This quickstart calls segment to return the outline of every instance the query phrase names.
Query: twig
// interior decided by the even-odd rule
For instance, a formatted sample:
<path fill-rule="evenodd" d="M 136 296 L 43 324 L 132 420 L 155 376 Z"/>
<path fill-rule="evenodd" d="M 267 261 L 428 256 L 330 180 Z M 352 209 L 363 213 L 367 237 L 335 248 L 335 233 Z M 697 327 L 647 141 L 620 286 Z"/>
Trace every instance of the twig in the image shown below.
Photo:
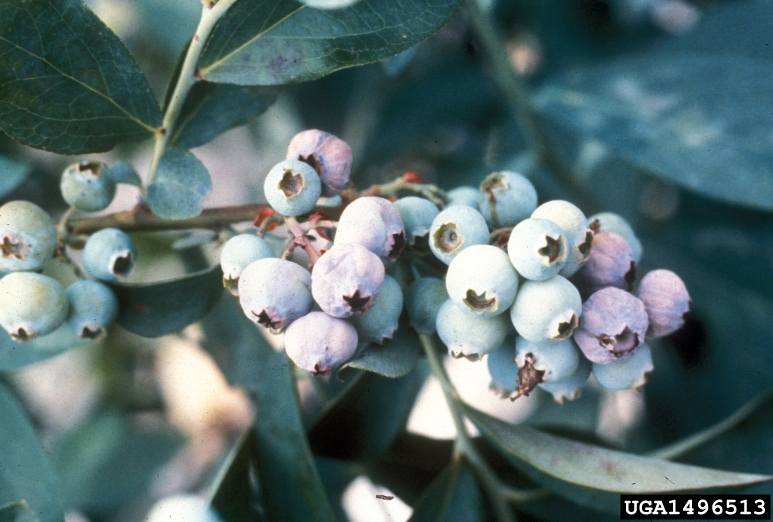
<path fill-rule="evenodd" d="M 285 254 L 289 257 L 289 254 L 295 246 L 299 246 L 303 247 L 309 257 L 309 263 L 312 267 L 320 257 L 319 252 L 314 247 L 306 236 L 306 233 L 303 229 L 298 221 L 293 217 L 285 216 L 284 221 L 288 228 L 293 234 L 295 237 L 289 244 L 282 257 L 286 259 Z"/>

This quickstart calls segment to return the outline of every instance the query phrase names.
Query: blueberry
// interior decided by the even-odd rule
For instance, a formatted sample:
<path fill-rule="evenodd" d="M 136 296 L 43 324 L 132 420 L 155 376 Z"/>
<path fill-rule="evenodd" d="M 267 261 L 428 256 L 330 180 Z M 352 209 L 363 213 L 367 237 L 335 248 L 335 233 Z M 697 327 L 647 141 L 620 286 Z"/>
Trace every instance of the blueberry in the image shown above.
<path fill-rule="evenodd" d="M 522 221 L 511 231 L 507 247 L 508 254 L 511 262 L 520 275 L 531 280 L 543 280 L 555 276 L 564 266 L 567 256 L 566 242 L 561 229 L 554 223 L 545 219 L 531 218 Z"/>
<path fill-rule="evenodd" d="M 386 262 L 393 262 L 398 258 L 406 242 L 406 236 L 403 222 L 398 209 L 394 204 L 384 198 L 376 197 L 362 197 L 355 200 L 346 207 L 340 217 L 334 240 L 334 244 L 354 243 L 362 246 L 374 253 Z"/>
<path fill-rule="evenodd" d="M 461 309 L 473 316 L 488 317 L 506 312 L 515 299 L 519 283 L 518 276 L 506 253 L 497 247 L 489 245 L 472 245 L 459 253 L 450 263 L 446 277 L 446 289 L 451 300 Z"/>
<path fill-rule="evenodd" d="M 516 172 L 506 171 L 492 173 L 486 177 L 480 185 L 480 191 L 484 194 L 480 201 L 480 211 L 488 223 L 493 227 L 511 227 L 528 217 L 537 207 L 537 193 L 531 182 L 524 176 Z"/>
<path fill-rule="evenodd" d="M 533 342 L 519 336 L 516 342 L 516 356 L 515 361 L 518 368 L 518 377 L 515 392 L 511 397 L 512 401 L 521 396 L 528 396 L 533 389 L 542 383 L 557 382 L 572 375 L 577 369 L 581 355 L 571 339 L 566 339 L 562 341 L 545 341 Z"/>
<path fill-rule="evenodd" d="M 582 310 L 582 302 L 578 291 L 574 285 L 562 276 L 558 275 L 543 281 L 527 281 L 522 284 L 511 310 L 510 315 L 512 322 L 520 336 L 532 341 L 552 340 L 557 341 L 564 340 L 571 336 L 577 326 Z"/>
<path fill-rule="evenodd" d="M 580 209 L 571 203 L 561 200 L 554 200 L 545 203 L 536 208 L 530 217 L 547 219 L 557 224 L 564 234 L 568 250 L 566 263 L 558 274 L 569 277 L 578 271 L 582 264 L 588 260 L 592 248 L 593 233 L 589 226 L 587 219 Z"/>
<path fill-rule="evenodd" d="M 125 232 L 114 228 L 107 228 L 92 234 L 86 242 L 83 252 L 83 264 L 85 269 L 94 278 L 107 281 L 115 281 L 128 276 L 134 268 L 137 252 L 132 240 Z"/>
<path fill-rule="evenodd" d="M 407 242 L 410 246 L 414 244 L 416 238 L 426 236 L 429 232 L 432 222 L 439 212 L 438 208 L 433 203 L 426 199 L 414 196 L 410 196 L 396 200 L 395 205 L 399 211 L 405 227 Z"/>
<path fill-rule="evenodd" d="M 352 163 L 352 150 L 346 142 L 329 133 L 315 129 L 309 129 L 295 135 L 289 144 L 286 157 L 287 160 L 297 160 L 308 164 L 318 173 L 322 186 L 322 196 L 331 197 L 340 193 L 346 186 L 349 181 Z"/>
<path fill-rule="evenodd" d="M 56 232 L 53 222 L 48 214 L 35 204 L 25 201 L 18 200 L 9 202 L 0 207 L 0 271 L 38 270 L 51 260 L 54 254 L 57 242 Z"/>
<path fill-rule="evenodd" d="M 246 316 L 255 323 L 272 331 L 277 332 L 286 327 L 295 320 L 305 315 L 311 309 L 313 302 L 310 288 L 311 284 L 311 276 L 306 269 L 290 261 L 271 257 L 260 259 L 249 264 L 241 274 L 238 285 L 238 293 L 241 306 Z"/>
<path fill-rule="evenodd" d="M 119 303 L 113 291 L 103 283 L 89 280 L 82 280 L 76 282 L 68 287 L 65 292 L 69 303 L 69 314 L 66 321 L 79 337 L 87 339 L 98 339 L 104 336 L 106 328 L 116 320 L 119 310 Z"/>
<path fill-rule="evenodd" d="M 691 303 L 689 294 L 684 283 L 679 276 L 668 270 L 661 269 L 648 272 L 642 280 L 637 291 L 638 298 L 643 302 L 649 318 L 649 325 L 646 336 L 654 338 L 663 337 L 681 328 Z"/>
<path fill-rule="evenodd" d="M 384 340 L 392 338 L 398 326 L 398 320 L 402 310 L 404 301 L 402 290 L 396 280 L 389 276 L 385 276 L 377 300 L 365 313 L 353 315 L 351 321 L 357 331 L 360 342 L 368 342 L 383 344 Z"/>
<path fill-rule="evenodd" d="M 515 339 L 511 337 L 507 337 L 503 343 L 493 351 L 486 355 L 486 359 L 487 366 L 491 380 L 488 388 L 504 398 L 510 396 L 515 390 L 517 385 L 519 369 L 515 362 Z"/>
<path fill-rule="evenodd" d="M 84 161 L 74 163 L 65 169 L 61 178 L 60 187 L 63 198 L 69 205 L 83 211 L 96 211 L 103 210 L 112 202 L 116 191 L 116 182 L 106 175 L 107 167 L 104 163 L 96 161 Z"/>
<path fill-rule="evenodd" d="M 220 263 L 223 273 L 223 285 L 234 295 L 238 295 L 238 282 L 242 272 L 251 263 L 257 260 L 275 256 L 273 248 L 262 238 L 252 234 L 241 234 L 230 238 L 225 244 L 221 252 L 220 259 Z"/>
<path fill-rule="evenodd" d="M 508 331 L 506 315 L 502 314 L 490 317 L 484 317 L 472 316 L 460 308 L 453 301 L 449 300 L 443 304 L 438 312 L 436 326 L 439 337 L 447 347 L 451 355 L 456 358 L 465 357 L 471 360 L 476 360 L 497 348 L 504 340 Z"/>
<path fill-rule="evenodd" d="M 603 387 L 607 389 L 616 391 L 630 389 L 638 389 L 644 385 L 646 381 L 646 375 L 654 369 L 650 347 L 644 342 L 635 352 L 632 356 L 626 359 L 605 364 L 593 363 L 593 375 L 597 382 Z"/>
<path fill-rule="evenodd" d="M 310 212 L 315 206 L 321 194 L 322 188 L 321 182 L 317 173 L 309 164 L 296 160 L 285 160 L 275 165 L 269 172 L 264 183 L 264 192 L 266 199 L 271 207 L 280 214 L 288 216 L 297 216 Z"/>
<path fill-rule="evenodd" d="M 433 334 L 436 330 L 436 321 L 439 308 L 449 299 L 445 283 L 440 279 L 428 277 L 416 279 L 405 291 L 405 307 L 408 313 L 411 326 L 420 334 Z"/>
<path fill-rule="evenodd" d="M 156 503 L 143 519 L 143 522 L 172 522 L 176 521 L 195 522 L 223 522 L 220 517 L 213 508 L 211 508 L 207 500 L 191 494 L 178 494 L 166 497 Z"/>
<path fill-rule="evenodd" d="M 641 243 L 630 224 L 620 215 L 610 212 L 602 212 L 593 215 L 588 218 L 589 226 L 595 233 L 602 232 L 612 232 L 620 235 L 626 240 L 631 248 L 634 261 L 639 264 L 643 250 Z"/>
<path fill-rule="evenodd" d="M 447 192 L 448 201 L 446 208 L 454 206 L 468 206 L 479 210 L 479 206 L 481 198 L 481 193 L 477 188 L 468 186 L 460 186 Z"/>
<path fill-rule="evenodd" d="M 68 313 L 68 302 L 64 289 L 60 283 L 52 278 L 44 275 L 32 272 L 14 272 L 4 276 L 0 281 L 0 324 L 15 341 L 22 342 L 51 333 L 64 323 Z"/>
<path fill-rule="evenodd" d="M 562 404 L 564 399 L 573 400 L 579 396 L 581 388 L 587 381 L 591 373 L 592 364 L 587 358 L 580 356 L 578 367 L 573 374 L 566 378 L 558 381 L 549 383 L 545 382 L 538 385 L 539 388 L 551 394 L 556 402 Z"/>
<path fill-rule="evenodd" d="M 375 302 L 385 277 L 385 270 L 383 264 L 377 255 L 356 243 L 334 244 L 316 263 L 311 278 L 311 289 L 314 299 L 323 311 L 334 317 L 343 318 L 366 312 Z"/>
<path fill-rule="evenodd" d="M 608 287 L 594 293 L 583 305 L 579 326 L 574 334 L 574 339 L 587 358 L 596 363 L 606 364 L 631 357 L 644 340 L 648 325 L 647 313 L 643 302 L 624 290 L 612 287 Z"/>
<path fill-rule="evenodd" d="M 342 365 L 352 358 L 357 348 L 358 342 L 358 336 L 355 328 L 345 320 L 332 317 L 324 313 L 314 311 L 293 322 L 286 331 L 284 341 L 287 354 L 296 365 L 316 376 L 327 376 L 336 368 Z"/>
<path fill-rule="evenodd" d="M 489 232 L 486 222 L 482 215 L 474 208 L 461 205 L 449 207 L 439 213 L 433 221 L 430 230 L 429 244 L 432 251 L 437 258 L 447 264 L 460 252 L 470 246 L 488 244 Z"/>
<path fill-rule="evenodd" d="M 611 286 L 628 291 L 631 291 L 636 278 L 636 266 L 630 246 L 620 235 L 610 232 L 599 232 L 594 234 L 591 254 L 587 262 L 583 264 L 575 276 L 574 280 L 584 300 L 600 289 Z"/>

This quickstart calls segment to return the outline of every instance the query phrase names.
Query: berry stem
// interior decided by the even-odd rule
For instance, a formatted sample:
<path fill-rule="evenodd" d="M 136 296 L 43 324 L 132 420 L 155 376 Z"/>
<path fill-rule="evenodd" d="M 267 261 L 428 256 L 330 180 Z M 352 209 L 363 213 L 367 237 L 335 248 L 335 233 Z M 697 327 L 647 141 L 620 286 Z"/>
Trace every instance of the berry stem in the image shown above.
<path fill-rule="evenodd" d="M 321 256 L 309 241 L 303 228 L 297 220 L 293 217 L 285 216 L 284 221 L 288 228 L 293 234 L 295 237 L 289 244 L 282 257 L 285 259 L 290 256 L 289 254 L 295 246 L 302 246 L 309 256 L 309 263 L 312 267 Z"/>
<path fill-rule="evenodd" d="M 356 197 L 372 196 L 391 197 L 398 197 L 399 193 L 405 192 L 423 197 L 427 199 L 436 205 L 442 207 L 448 202 L 448 197 L 445 191 L 433 184 L 419 183 L 407 180 L 405 176 L 401 176 L 393 181 L 378 185 L 374 185 L 359 193 L 353 194 Z"/>

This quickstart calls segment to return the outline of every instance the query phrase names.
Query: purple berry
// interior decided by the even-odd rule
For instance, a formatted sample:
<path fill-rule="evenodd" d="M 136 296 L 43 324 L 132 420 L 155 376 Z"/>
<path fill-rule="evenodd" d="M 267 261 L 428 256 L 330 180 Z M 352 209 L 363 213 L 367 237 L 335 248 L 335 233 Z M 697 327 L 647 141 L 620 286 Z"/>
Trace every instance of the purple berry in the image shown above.
<path fill-rule="evenodd" d="M 634 260 L 639 263 L 643 250 L 641 243 L 630 224 L 620 215 L 610 212 L 602 212 L 589 217 L 588 220 L 590 228 L 596 233 L 601 232 L 613 232 L 622 236 L 629 244 L 631 248 Z"/>
<path fill-rule="evenodd" d="M 595 292 L 606 287 L 616 287 L 627 291 L 631 291 L 636 278 L 636 265 L 630 245 L 621 235 L 611 232 L 599 232 L 594 235 L 590 256 L 587 262 L 583 264 L 577 273 L 574 280 L 583 298 L 586 299 Z"/>
<path fill-rule="evenodd" d="M 389 262 L 396 261 L 406 243 L 406 236 L 403 222 L 397 207 L 391 202 L 381 197 L 363 197 L 355 200 L 346 207 L 341 215 L 334 240 L 334 244 L 352 243 L 361 245 L 384 260 Z"/>
<path fill-rule="evenodd" d="M 637 295 L 644 304 L 649 320 L 648 337 L 656 338 L 665 336 L 679 329 L 684 323 L 684 317 L 689 312 L 690 302 L 690 297 L 685 285 L 679 276 L 668 270 L 661 269 L 648 272 L 640 283 Z"/>
<path fill-rule="evenodd" d="M 322 195 L 326 197 L 335 196 L 343 190 L 349 181 L 352 163 L 352 150 L 346 142 L 329 133 L 315 129 L 309 129 L 296 134 L 289 144 L 286 157 L 287 160 L 297 160 L 308 164 L 318 173 L 322 186 Z"/>
<path fill-rule="evenodd" d="M 385 270 L 383 264 L 377 255 L 357 243 L 334 244 L 315 264 L 311 278 L 311 289 L 314 299 L 324 312 L 334 317 L 343 318 L 363 313 L 375 302 L 385 277 Z"/>
<path fill-rule="evenodd" d="M 286 260 L 274 258 L 263 258 L 250 263 L 241 274 L 238 285 L 238 293 L 241 306 L 246 316 L 255 323 L 276 332 L 289 325 L 295 320 L 303 316 L 311 309 L 313 302 L 310 289 L 311 277 L 308 271 L 296 264 Z"/>
<path fill-rule="evenodd" d="M 574 334 L 575 340 L 587 358 L 595 363 L 606 364 L 627 359 L 632 356 L 637 348 L 643 343 L 648 326 L 648 318 L 644 303 L 628 292 L 614 287 L 608 287 L 594 293 L 583 305 L 579 325 Z"/>
<path fill-rule="evenodd" d="M 357 349 L 358 337 L 355 327 L 344 320 L 332 317 L 322 312 L 311 312 L 292 323 L 287 329 L 284 340 L 286 353 L 295 364 L 316 376 L 327 376 L 336 368 L 349 361 Z"/>

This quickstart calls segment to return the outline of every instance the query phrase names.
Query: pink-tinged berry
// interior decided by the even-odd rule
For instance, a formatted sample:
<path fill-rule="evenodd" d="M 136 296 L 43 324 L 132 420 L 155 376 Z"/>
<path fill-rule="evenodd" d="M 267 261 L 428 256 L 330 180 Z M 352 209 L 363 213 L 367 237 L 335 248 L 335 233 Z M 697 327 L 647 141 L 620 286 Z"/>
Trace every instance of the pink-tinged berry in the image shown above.
<path fill-rule="evenodd" d="M 322 186 L 322 196 L 329 197 L 337 195 L 344 189 L 349 181 L 352 163 L 352 150 L 346 142 L 329 133 L 315 129 L 309 129 L 296 134 L 291 141 L 288 147 L 286 159 L 301 161 L 310 165 L 318 173 Z"/>
<path fill-rule="evenodd" d="M 334 241 L 335 245 L 348 243 L 361 245 L 385 261 L 390 262 L 396 261 L 406 243 L 406 236 L 403 221 L 395 204 L 383 198 L 377 197 L 363 197 L 355 200 L 346 207 L 340 217 Z"/>
<path fill-rule="evenodd" d="M 665 336 L 679 329 L 683 324 L 691 303 L 689 294 L 683 281 L 674 273 L 668 270 L 661 269 L 648 272 L 639 285 L 637 295 L 644 304 L 649 320 L 648 337 L 656 338 Z"/>
<path fill-rule="evenodd" d="M 575 275 L 574 280 L 583 298 L 587 299 L 590 295 L 605 287 L 616 287 L 627 291 L 631 291 L 636 278 L 636 272 L 637 268 L 630 245 L 622 236 L 612 232 L 597 232 L 593 237 L 591 253 L 588 260 Z"/>
<path fill-rule="evenodd" d="M 345 320 L 332 317 L 322 312 L 311 312 L 292 323 L 287 329 L 284 340 L 286 353 L 295 364 L 316 376 L 327 376 L 336 368 L 347 362 L 354 354 L 357 348 L 358 336 L 354 327 Z"/>

